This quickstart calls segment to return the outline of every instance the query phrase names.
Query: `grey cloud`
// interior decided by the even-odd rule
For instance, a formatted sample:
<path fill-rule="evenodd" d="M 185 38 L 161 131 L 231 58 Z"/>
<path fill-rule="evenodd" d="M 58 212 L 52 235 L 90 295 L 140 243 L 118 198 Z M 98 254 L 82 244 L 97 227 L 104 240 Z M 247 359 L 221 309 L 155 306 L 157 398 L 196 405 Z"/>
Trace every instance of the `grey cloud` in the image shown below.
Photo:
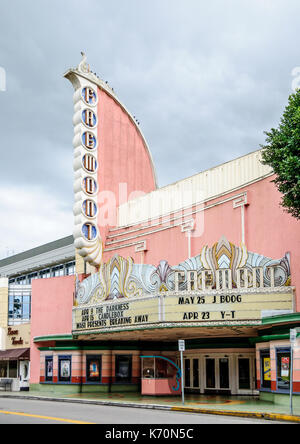
<path fill-rule="evenodd" d="M 263 131 L 277 125 L 291 90 L 293 68 L 300 65 L 300 49 L 298 43 L 300 7 L 298 0 L 188 0 L 184 2 L 177 0 L 110 0 L 89 0 L 84 2 L 77 0 L 13 0 L 2 4 L 0 20 L 0 66 L 5 68 L 7 75 L 7 92 L 0 92 L 0 119 L 1 142 L 0 185 L 37 186 L 46 193 L 57 197 L 58 207 L 63 201 L 71 213 L 73 204 L 72 189 L 73 89 L 63 77 L 65 70 L 78 64 L 81 50 L 86 51 L 91 68 L 115 89 L 120 99 L 134 115 L 138 117 L 154 158 L 160 185 L 165 185 L 257 149 L 264 140 Z"/>

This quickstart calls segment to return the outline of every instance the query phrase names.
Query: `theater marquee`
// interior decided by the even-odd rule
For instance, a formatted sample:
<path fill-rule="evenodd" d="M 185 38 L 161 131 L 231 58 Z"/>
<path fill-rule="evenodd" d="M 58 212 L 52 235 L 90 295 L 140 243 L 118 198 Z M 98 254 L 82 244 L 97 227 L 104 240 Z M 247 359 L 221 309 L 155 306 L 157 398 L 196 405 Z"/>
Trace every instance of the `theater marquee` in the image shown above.
<path fill-rule="evenodd" d="M 290 282 L 289 255 L 279 260 L 273 260 L 247 251 L 245 247 L 237 247 L 223 238 L 211 248 L 204 247 L 200 255 L 186 261 L 175 267 L 170 267 L 166 261 L 162 261 L 158 267 L 134 264 L 132 258 L 126 259 L 116 255 L 108 264 L 102 264 L 99 271 L 77 285 L 75 303 L 73 310 L 73 334 L 147 328 L 151 326 L 177 326 L 187 325 L 196 326 L 241 324 L 246 323 L 258 324 L 265 315 L 293 311 L 293 288 L 289 286 Z"/>
<path fill-rule="evenodd" d="M 159 298 L 147 298 L 139 300 L 127 302 L 121 302 L 91 306 L 90 307 L 74 309 L 73 316 L 73 330 L 76 331 L 115 328 L 159 322 Z"/>

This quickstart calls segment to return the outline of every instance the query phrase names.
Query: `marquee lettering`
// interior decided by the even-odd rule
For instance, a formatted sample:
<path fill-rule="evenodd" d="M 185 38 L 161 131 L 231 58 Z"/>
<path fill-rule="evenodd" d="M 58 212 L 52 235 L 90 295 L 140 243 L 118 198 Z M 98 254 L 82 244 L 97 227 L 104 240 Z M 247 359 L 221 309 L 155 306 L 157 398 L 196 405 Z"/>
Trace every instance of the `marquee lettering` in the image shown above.
<path fill-rule="evenodd" d="M 257 288 L 264 288 L 263 271 L 263 267 L 253 267 L 253 269 L 243 268 L 236 270 L 236 281 L 233 280 L 232 271 L 231 269 L 220 269 L 216 270 L 216 290 L 229 290 L 233 288 L 248 288 L 252 287 Z M 188 270 L 187 272 L 180 270 L 176 270 L 174 279 L 175 291 L 179 292 L 182 284 L 187 281 L 187 291 L 203 291 L 212 290 L 213 272 L 212 270 L 206 270 L 198 272 L 195 270 Z M 276 285 L 275 274 L 276 266 L 266 266 L 266 271 L 270 276 L 270 287 L 276 287 L 282 285 Z"/>

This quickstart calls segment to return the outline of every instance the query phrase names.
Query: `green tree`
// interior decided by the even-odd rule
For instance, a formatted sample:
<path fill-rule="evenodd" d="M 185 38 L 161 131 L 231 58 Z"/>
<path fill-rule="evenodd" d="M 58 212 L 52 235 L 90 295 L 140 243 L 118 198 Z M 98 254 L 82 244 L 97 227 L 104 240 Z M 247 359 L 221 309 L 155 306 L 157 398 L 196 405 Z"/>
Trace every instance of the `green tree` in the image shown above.
<path fill-rule="evenodd" d="M 274 182 L 279 190 L 283 195 L 281 205 L 295 218 L 300 219 L 300 90 L 298 90 L 289 96 L 287 108 L 286 107 L 277 129 L 272 128 L 269 132 L 265 132 L 266 136 L 266 145 L 262 145 L 262 162 L 270 166 L 276 175 Z"/>

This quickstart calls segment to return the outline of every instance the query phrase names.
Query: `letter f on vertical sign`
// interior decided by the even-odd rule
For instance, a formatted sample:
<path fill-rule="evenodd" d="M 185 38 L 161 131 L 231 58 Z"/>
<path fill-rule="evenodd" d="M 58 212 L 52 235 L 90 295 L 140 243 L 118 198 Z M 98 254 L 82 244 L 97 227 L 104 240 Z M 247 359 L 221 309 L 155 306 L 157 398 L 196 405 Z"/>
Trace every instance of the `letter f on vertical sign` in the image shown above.
<path fill-rule="evenodd" d="M 6 91 L 6 73 L 4 69 L 5 68 L 0 67 L 0 93 L 2 90 L 2 92 Z"/>

